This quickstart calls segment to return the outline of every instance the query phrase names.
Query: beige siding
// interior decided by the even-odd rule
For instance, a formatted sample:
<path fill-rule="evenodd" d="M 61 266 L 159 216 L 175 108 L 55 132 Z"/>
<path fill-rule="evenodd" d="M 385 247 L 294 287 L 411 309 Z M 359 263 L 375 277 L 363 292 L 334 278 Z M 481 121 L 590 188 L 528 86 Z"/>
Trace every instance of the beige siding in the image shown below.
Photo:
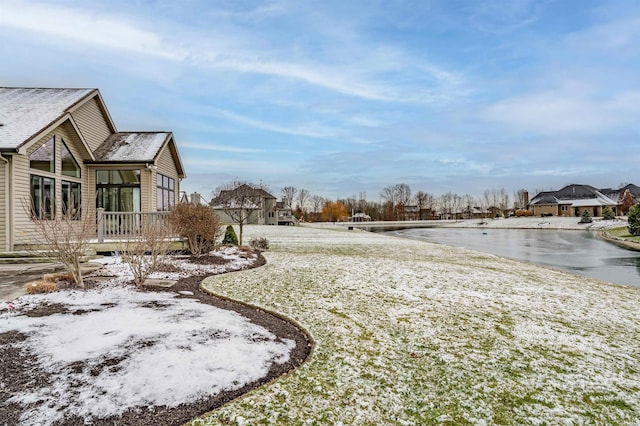
<path fill-rule="evenodd" d="M 80 139 L 68 121 L 38 140 L 27 149 L 27 155 L 14 155 L 13 180 L 13 198 L 14 202 L 13 221 L 13 227 L 15 231 L 14 244 L 30 244 L 38 241 L 37 233 L 28 211 L 30 203 L 30 174 L 34 174 L 55 179 L 55 205 L 57 213 L 61 211 L 61 184 L 62 180 L 77 182 L 81 183 L 83 207 L 90 203 L 87 199 L 89 192 L 87 181 L 88 170 L 84 164 L 80 149 L 81 143 Z M 29 166 L 29 155 L 50 138 L 56 136 L 56 145 L 55 158 L 56 162 L 55 173 L 50 173 L 37 170 L 32 172 Z M 61 158 L 61 140 L 63 140 L 75 158 L 81 170 L 81 179 L 69 177 L 61 174 L 62 163 Z M 83 209 L 83 216 L 87 215 L 88 211 Z"/>
<path fill-rule="evenodd" d="M 4 161 L 0 159 L 0 251 L 4 251 L 8 250 L 7 243 L 6 225 L 7 213 L 7 205 L 8 195 L 6 192 L 6 188 L 7 180 L 5 175 L 8 170 L 8 167 Z"/>
<path fill-rule="evenodd" d="M 98 104 L 97 98 L 94 97 L 72 113 L 73 118 L 91 150 L 95 151 L 98 146 L 111 134 L 109 125 Z"/>
<path fill-rule="evenodd" d="M 178 203 L 179 199 L 180 185 L 178 173 L 169 145 L 167 143 L 157 160 L 157 171 L 154 173 L 152 185 L 153 185 L 151 211 L 157 211 L 156 183 L 157 174 L 161 174 L 169 177 L 175 179 L 175 194 L 174 205 Z"/>

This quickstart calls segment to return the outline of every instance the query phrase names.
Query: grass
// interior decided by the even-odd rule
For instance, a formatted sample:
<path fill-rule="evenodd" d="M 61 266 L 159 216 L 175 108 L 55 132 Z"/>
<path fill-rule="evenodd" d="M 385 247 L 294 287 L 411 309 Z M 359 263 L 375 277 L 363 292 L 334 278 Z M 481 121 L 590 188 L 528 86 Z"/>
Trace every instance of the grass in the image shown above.
<path fill-rule="evenodd" d="M 208 278 L 203 284 L 213 292 L 272 310 L 292 318 L 310 332 L 317 343 L 309 360 L 293 373 L 228 404 L 217 411 L 194 421 L 193 425 L 226 424 L 363 424 L 637 424 L 640 420 L 640 325 L 636 318 L 640 307 L 640 288 L 623 287 L 479 253 L 427 243 L 353 231 L 337 231 L 287 227 L 247 227 L 247 236 L 268 237 L 271 248 L 266 254 L 267 266 L 253 270 Z"/>
<path fill-rule="evenodd" d="M 640 243 L 640 236 L 635 236 L 630 234 L 627 227 L 625 226 L 626 227 L 622 227 L 610 229 L 606 232 L 611 236 L 617 238 L 619 238 L 638 243 Z"/>

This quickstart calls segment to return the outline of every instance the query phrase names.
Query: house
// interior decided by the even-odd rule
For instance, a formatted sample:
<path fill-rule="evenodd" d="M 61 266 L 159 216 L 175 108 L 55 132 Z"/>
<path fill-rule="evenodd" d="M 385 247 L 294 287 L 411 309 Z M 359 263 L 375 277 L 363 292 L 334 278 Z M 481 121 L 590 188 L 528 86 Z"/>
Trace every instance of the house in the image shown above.
<path fill-rule="evenodd" d="M 276 225 L 278 220 L 276 212 L 276 197 L 272 195 L 262 188 L 253 187 L 247 184 L 241 184 L 235 188 L 221 191 L 209 204 L 218 215 L 223 223 L 232 223 L 237 222 L 237 216 L 242 215 L 246 217 L 245 224 L 259 224 Z"/>
<path fill-rule="evenodd" d="M 119 132 L 109 113 L 98 89 L 52 88 L 26 88 L 0 87 L 0 201 L 0 251 L 10 251 L 37 242 L 38 236 L 32 218 L 50 219 L 61 213 L 80 212 L 79 219 L 96 217 L 97 212 L 129 212 L 138 214 L 170 210 L 177 203 L 181 179 L 185 173 L 172 132 Z"/>
<path fill-rule="evenodd" d="M 291 208 L 286 206 L 284 202 L 276 202 L 276 216 L 278 225 L 294 225 L 298 223 L 296 217 L 294 216 Z"/>
<path fill-rule="evenodd" d="M 351 222 L 367 222 L 372 221 L 372 218 L 367 214 L 363 212 L 359 212 L 354 214 L 349 218 L 350 223 Z"/>
<path fill-rule="evenodd" d="M 617 215 L 618 196 L 613 196 L 612 190 L 600 190 L 588 185 L 571 184 L 557 191 L 548 191 L 539 193 L 530 200 L 530 208 L 535 216 L 544 216 L 548 215 L 559 216 L 571 216 L 580 217 L 585 210 L 592 216 L 602 216 L 604 207 L 610 207 Z"/>

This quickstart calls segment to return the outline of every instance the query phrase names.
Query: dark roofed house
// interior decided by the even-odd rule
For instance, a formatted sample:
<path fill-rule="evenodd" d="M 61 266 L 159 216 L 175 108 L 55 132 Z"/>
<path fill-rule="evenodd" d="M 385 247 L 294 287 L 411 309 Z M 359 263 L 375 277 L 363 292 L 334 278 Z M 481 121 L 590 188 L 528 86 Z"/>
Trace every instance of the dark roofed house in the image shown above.
<path fill-rule="evenodd" d="M 126 212 L 138 214 L 170 210 L 178 199 L 180 180 L 186 177 L 172 132 L 118 132 L 98 89 L 34 88 L 20 88 L 0 87 L 0 199 L 4 201 L 0 205 L 0 250 L 7 251 L 37 242 L 37 234 L 29 212 L 24 209 L 25 200 L 32 203 L 35 214 L 46 220 L 68 208 L 81 212 L 83 218 L 95 216 L 97 212 Z"/>
<path fill-rule="evenodd" d="M 612 190 L 606 189 L 600 190 L 588 185 L 571 184 L 557 191 L 547 191 L 539 193 L 530 200 L 530 209 L 532 209 L 534 216 L 544 216 L 548 215 L 557 216 L 573 216 L 578 217 L 582 215 L 584 211 L 588 211 L 591 216 L 598 217 L 603 215 L 603 209 L 608 206 L 617 214 L 618 197 L 617 192 L 621 190 Z"/>
<path fill-rule="evenodd" d="M 234 223 L 236 220 L 232 217 L 244 216 L 246 211 L 247 218 L 246 224 L 260 224 L 277 225 L 276 202 L 276 197 L 272 195 L 262 188 L 255 188 L 246 184 L 242 184 L 235 188 L 221 191 L 217 197 L 213 198 L 209 204 L 220 218 L 223 223 Z M 233 212 L 235 211 L 243 211 L 242 215 Z"/>

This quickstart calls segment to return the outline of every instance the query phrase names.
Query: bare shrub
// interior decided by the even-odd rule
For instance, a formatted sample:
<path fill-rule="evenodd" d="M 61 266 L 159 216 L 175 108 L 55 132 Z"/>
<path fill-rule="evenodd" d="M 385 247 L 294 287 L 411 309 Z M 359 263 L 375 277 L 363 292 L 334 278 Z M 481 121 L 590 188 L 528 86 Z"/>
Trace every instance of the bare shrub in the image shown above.
<path fill-rule="evenodd" d="M 186 238 L 189 249 L 193 257 L 199 257 L 215 249 L 217 240 L 221 234 L 222 227 L 219 218 L 210 207 L 203 205 L 184 203 L 177 205 L 170 215 L 170 221 L 175 230 L 181 237 Z"/>
<path fill-rule="evenodd" d="M 254 250 L 265 251 L 269 249 L 269 243 L 267 238 L 263 237 L 259 238 L 252 238 L 250 241 L 250 245 Z"/>
<path fill-rule="evenodd" d="M 141 225 L 138 237 L 132 237 L 117 244 L 123 261 L 130 267 L 136 286 L 141 287 L 144 283 L 151 273 L 155 272 L 159 266 L 159 262 L 160 258 L 167 255 L 171 249 L 171 241 L 169 237 L 172 235 L 172 228 L 167 222 L 160 220 L 150 220 L 145 222 Z"/>
<path fill-rule="evenodd" d="M 44 279 L 40 280 L 29 282 L 24 285 L 24 288 L 27 294 L 38 294 L 49 293 L 54 292 L 58 290 L 58 288 L 55 281 L 51 281 Z"/>
<path fill-rule="evenodd" d="M 529 210 L 521 209 L 517 209 L 515 212 L 516 217 L 524 217 L 533 216 L 533 211 Z"/>
<path fill-rule="evenodd" d="M 37 215 L 34 206 L 26 207 L 31 216 L 31 220 L 42 239 L 42 245 L 32 249 L 45 253 L 49 257 L 65 265 L 71 274 L 73 282 L 80 288 L 85 288 L 81 272 L 80 262 L 86 254 L 89 247 L 90 240 L 95 233 L 95 223 L 86 214 L 82 217 L 81 211 L 68 209 L 66 213 L 57 215 L 50 219 Z"/>

